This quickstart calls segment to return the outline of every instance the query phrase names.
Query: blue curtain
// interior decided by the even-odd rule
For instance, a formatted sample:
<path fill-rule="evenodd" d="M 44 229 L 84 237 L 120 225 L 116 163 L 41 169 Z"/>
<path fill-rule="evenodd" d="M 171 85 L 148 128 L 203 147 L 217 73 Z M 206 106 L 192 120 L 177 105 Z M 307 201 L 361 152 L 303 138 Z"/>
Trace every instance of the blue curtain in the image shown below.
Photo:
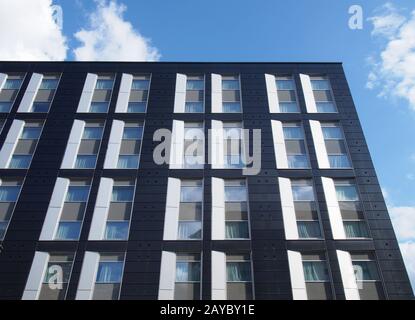
<path fill-rule="evenodd" d="M 227 281 L 231 282 L 240 281 L 251 281 L 251 270 L 250 263 L 248 262 L 227 262 L 226 266 L 227 270 Z"/>
<path fill-rule="evenodd" d="M 0 102 L 0 112 L 2 112 L 6 113 L 10 112 L 10 111 L 12 104 L 11 102 Z"/>
<path fill-rule="evenodd" d="M 117 168 L 122 169 L 133 169 L 138 168 L 139 158 L 139 156 L 137 155 L 127 155 L 129 156 L 124 155 L 120 155 L 118 161 L 118 163 Z"/>
<path fill-rule="evenodd" d="M 351 166 L 347 155 L 329 155 L 328 158 L 329 156 L 330 167 L 333 168 L 350 168 Z"/>
<path fill-rule="evenodd" d="M 189 186 L 185 186 L 181 188 L 181 202 L 199 202 L 203 201 L 203 190 L 202 186 L 195 186 L 193 187 Z"/>
<path fill-rule="evenodd" d="M 110 201 L 117 202 L 130 202 L 133 200 L 134 192 L 134 187 L 132 186 L 114 186 L 112 192 L 112 200 Z"/>
<path fill-rule="evenodd" d="M 358 201 L 359 199 L 356 188 L 355 186 L 337 186 L 335 187 L 336 191 L 337 199 L 339 201 Z"/>
<path fill-rule="evenodd" d="M 141 139 L 142 137 L 143 131 L 143 127 L 139 126 L 137 127 L 128 127 L 124 128 L 123 135 L 123 139 Z"/>
<path fill-rule="evenodd" d="M 239 90 L 239 80 L 222 80 L 222 89 L 225 90 Z"/>
<path fill-rule="evenodd" d="M 93 169 L 94 167 L 95 169 L 96 155 L 79 155 L 76 160 L 75 167 L 76 168 L 82 168 L 84 169 L 89 168 Z"/>
<path fill-rule="evenodd" d="M 181 221 L 179 222 L 178 233 L 178 239 L 183 239 L 181 240 L 190 239 L 200 239 L 201 237 L 201 222 L 199 221 Z"/>
<path fill-rule="evenodd" d="M 130 102 L 128 105 L 127 113 L 144 113 L 146 110 L 146 102 Z"/>
<path fill-rule="evenodd" d="M 111 90 L 113 86 L 113 80 L 106 80 L 100 79 L 102 80 L 97 80 L 96 87 L 96 89 L 101 90 Z"/>
<path fill-rule="evenodd" d="M 102 135 L 103 128 L 101 127 L 86 127 L 85 129 L 84 127 L 83 137 L 81 138 L 86 139 L 97 139 L 97 140 L 101 139 Z"/>
<path fill-rule="evenodd" d="M 330 84 L 328 80 L 311 80 L 312 89 L 315 90 L 330 90 Z"/>
<path fill-rule="evenodd" d="M 90 186 L 69 186 L 65 201 L 70 202 L 86 202 L 88 197 L 89 190 Z"/>
<path fill-rule="evenodd" d="M 222 106 L 223 108 L 223 113 L 240 113 L 241 111 L 241 104 L 238 102 L 223 102 Z"/>
<path fill-rule="evenodd" d="M 335 103 L 329 102 L 316 102 L 317 111 L 320 113 L 332 113 L 337 112 L 336 108 L 334 104 Z"/>
<path fill-rule="evenodd" d="M 281 113 L 298 113 L 299 111 L 299 110 L 298 106 L 296 102 L 279 102 L 280 112 Z"/>
<path fill-rule="evenodd" d="M 361 221 L 344 221 L 344 226 L 347 238 L 363 238 L 368 237 L 368 233 L 365 222 Z"/>
<path fill-rule="evenodd" d="M 318 222 L 319 221 L 297 221 L 297 225 L 300 239 L 301 238 L 321 238 L 321 233 L 320 226 Z"/>
<path fill-rule="evenodd" d="M 288 164 L 289 168 L 309 168 L 308 158 L 307 155 L 287 155 Z"/>
<path fill-rule="evenodd" d="M 314 201 L 314 196 L 313 187 L 311 186 L 303 186 L 293 185 L 292 188 L 293 196 L 293 200 L 296 201 Z"/>
<path fill-rule="evenodd" d="M 200 281 L 200 263 L 198 262 L 183 262 L 179 261 L 181 262 L 176 262 L 176 282 L 193 282 Z"/>
<path fill-rule="evenodd" d="M 247 199 L 247 194 L 246 187 L 244 186 L 225 186 L 225 201 L 238 202 L 245 202 Z"/>
<path fill-rule="evenodd" d="M 0 201 L 3 202 L 16 202 L 20 190 L 20 186 L 0 186 Z"/>
<path fill-rule="evenodd" d="M 149 86 L 149 80 L 133 80 L 132 85 L 132 90 L 148 90 Z"/>
<path fill-rule="evenodd" d="M 284 127 L 283 130 L 285 139 L 303 139 L 303 132 L 301 127 Z"/>
<path fill-rule="evenodd" d="M 96 282 L 101 283 L 120 283 L 121 281 L 122 275 L 122 271 L 123 263 L 121 262 L 100 262 L 99 264 Z"/>
<path fill-rule="evenodd" d="M 89 112 L 92 113 L 107 113 L 108 111 L 109 103 L 107 102 L 92 102 L 90 108 Z"/>
<path fill-rule="evenodd" d="M 22 81 L 21 79 L 7 79 L 4 85 L 3 90 L 16 90 L 20 88 Z"/>
<path fill-rule="evenodd" d="M 226 226 L 225 232 L 226 234 L 226 239 L 249 239 L 248 222 L 246 221 L 228 221 L 230 222 L 226 222 L 225 226 Z"/>
<path fill-rule="evenodd" d="M 75 222 L 63 222 L 59 223 L 58 229 L 55 238 L 58 240 L 78 240 L 80 234 L 81 222 L 77 221 Z"/>
<path fill-rule="evenodd" d="M 326 263 L 322 261 L 304 261 L 303 263 L 303 267 L 305 279 L 305 281 L 327 281 L 328 279 L 328 272 L 326 267 Z"/>
<path fill-rule="evenodd" d="M 32 155 L 14 155 L 11 160 L 9 164 L 9 168 L 16 169 L 24 169 L 29 168 L 32 157 Z"/>
<path fill-rule="evenodd" d="M 40 89 L 47 90 L 52 90 L 57 88 L 58 82 L 60 80 L 56 79 L 43 79 L 41 83 Z"/>
<path fill-rule="evenodd" d="M 108 240 L 127 240 L 128 236 L 128 232 L 129 222 L 127 221 L 122 221 L 118 222 L 107 222 L 105 233 L 105 239 Z"/>
<path fill-rule="evenodd" d="M 39 127 L 25 127 L 22 132 L 21 139 L 38 139 L 40 135 L 41 131 L 41 128 Z"/>
<path fill-rule="evenodd" d="M 190 113 L 202 113 L 203 111 L 203 102 L 186 102 L 185 108 L 185 112 Z"/>
<path fill-rule="evenodd" d="M 31 109 L 31 112 L 36 113 L 47 113 L 49 109 L 50 105 L 50 102 L 34 102 Z"/>
<path fill-rule="evenodd" d="M 204 90 L 204 81 L 202 80 L 187 80 L 187 90 Z"/>
<path fill-rule="evenodd" d="M 323 127 L 322 129 L 324 138 L 327 139 L 343 139 L 343 137 L 342 130 L 338 127 Z"/>
<path fill-rule="evenodd" d="M 293 80 L 276 80 L 277 90 L 295 90 L 295 85 Z"/>

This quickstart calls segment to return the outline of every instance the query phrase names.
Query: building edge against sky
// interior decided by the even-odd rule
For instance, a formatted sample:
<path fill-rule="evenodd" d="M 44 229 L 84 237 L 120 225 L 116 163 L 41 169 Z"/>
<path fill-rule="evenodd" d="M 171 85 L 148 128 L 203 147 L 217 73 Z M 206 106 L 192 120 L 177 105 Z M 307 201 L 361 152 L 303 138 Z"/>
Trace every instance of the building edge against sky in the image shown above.
<path fill-rule="evenodd" d="M 165 63 L 67 62 L 0 62 L 0 240 L 2 244 L 0 255 L 0 299 L 213 299 L 217 300 L 232 299 L 413 299 L 412 290 L 341 63 Z M 243 171 L 246 141 L 242 129 L 261 129 L 259 174 L 249 175 Z M 159 128 L 171 130 L 170 163 L 159 165 L 154 162 L 153 153 L 159 142 L 152 139 Z M 209 149 L 214 156 L 208 161 Z M 208 140 L 210 128 L 214 137 Z"/>

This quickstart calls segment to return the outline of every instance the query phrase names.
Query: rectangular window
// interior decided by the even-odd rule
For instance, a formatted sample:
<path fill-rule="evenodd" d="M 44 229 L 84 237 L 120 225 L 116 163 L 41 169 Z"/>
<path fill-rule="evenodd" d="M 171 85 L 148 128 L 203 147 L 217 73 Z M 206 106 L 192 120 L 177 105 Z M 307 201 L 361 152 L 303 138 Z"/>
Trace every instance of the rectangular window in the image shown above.
<path fill-rule="evenodd" d="M 123 241 L 128 240 L 129 231 L 132 209 L 134 200 L 135 184 L 135 180 L 114 180 L 114 184 L 109 209 L 104 238 L 106 240 L 110 240 Z"/>
<path fill-rule="evenodd" d="M 128 106 L 127 113 L 145 113 L 147 109 L 148 100 L 150 87 L 150 81 L 151 75 L 147 74 L 148 75 L 135 75 L 133 78 L 132 86 L 130 94 Z"/>
<path fill-rule="evenodd" d="M 347 168 L 345 169 L 351 168 L 351 163 L 348 154 L 345 140 L 342 129 L 340 125 L 336 123 L 326 123 L 322 122 L 321 125 L 326 147 L 330 165 L 330 168 L 334 168 L 338 169 Z"/>
<path fill-rule="evenodd" d="M 225 239 L 250 239 L 249 225 L 248 196 L 246 184 L 246 180 L 225 180 Z"/>
<path fill-rule="evenodd" d="M 335 104 L 331 87 L 330 82 L 328 78 L 324 76 L 311 76 L 311 84 L 313 91 L 314 97 L 316 102 L 317 112 L 322 113 L 337 113 L 337 109 Z"/>
<path fill-rule="evenodd" d="M 369 238 L 369 235 L 366 222 L 364 216 L 362 205 L 360 202 L 357 187 L 353 180 L 334 180 L 336 193 L 342 217 L 345 233 L 347 238 Z"/>
<path fill-rule="evenodd" d="M 17 142 L 16 147 L 12 156 L 8 167 L 12 169 L 27 169 L 29 168 L 39 139 L 42 131 L 43 126 L 43 122 L 30 122 L 26 122 L 21 134 Z"/>
<path fill-rule="evenodd" d="M 2 177 L 0 181 L 0 241 L 3 241 L 10 221 L 17 201 L 19 197 L 22 185 L 22 180 L 18 179 L 8 178 L 4 178 Z"/>
<path fill-rule="evenodd" d="M 119 169 L 137 169 L 139 166 L 139 161 L 142 141 L 143 131 L 143 123 L 132 123 L 126 122 L 124 128 L 121 144 L 117 167 Z"/>
<path fill-rule="evenodd" d="M 100 259 L 97 272 L 94 290 L 93 295 L 93 300 L 118 300 L 120 294 L 121 284 L 123 276 L 123 272 L 125 255 L 124 254 L 116 253 L 114 254 L 106 253 L 100 255 Z"/>
<path fill-rule="evenodd" d="M 332 299 L 332 292 L 327 262 L 324 254 L 316 253 L 310 254 L 302 254 L 302 258 L 303 268 L 306 285 L 307 296 L 308 300 L 325 300 Z"/>
<path fill-rule="evenodd" d="M 44 74 L 43 78 L 38 91 L 36 95 L 33 103 L 31 107 L 30 112 L 35 113 L 48 113 L 54 97 L 59 83 L 60 75 L 54 74 Z"/>
<path fill-rule="evenodd" d="M 283 130 L 286 148 L 288 164 L 289 168 L 296 169 L 306 168 L 310 167 L 308 158 L 306 145 L 304 137 L 304 132 L 301 123 L 283 123 Z"/>
<path fill-rule="evenodd" d="M 363 300 L 379 300 L 384 298 L 384 295 L 380 277 L 376 260 L 374 252 L 352 252 L 351 255 L 352 262 L 359 291 L 360 299 Z"/>
<path fill-rule="evenodd" d="M 204 131 L 203 122 L 185 122 L 184 127 L 184 150 L 183 154 L 184 158 L 184 169 L 204 169 L 204 156 L 205 152 L 204 147 Z"/>
<path fill-rule="evenodd" d="M 82 135 L 82 139 L 81 139 L 77 157 L 76 156 L 75 167 L 77 169 L 94 169 L 96 165 L 97 158 L 99 151 L 101 143 L 104 127 L 104 123 L 91 121 L 92 122 L 86 122 Z"/>
<path fill-rule="evenodd" d="M 253 299 L 252 283 L 252 279 L 251 260 L 249 254 L 227 254 L 226 257 L 227 288 L 227 300 L 249 300 Z"/>
<path fill-rule="evenodd" d="M 224 151 L 224 168 L 231 169 L 240 169 L 244 168 L 244 148 L 243 125 L 241 122 L 223 122 L 223 135 L 224 139 L 223 143 Z"/>
<path fill-rule="evenodd" d="M 178 236 L 178 240 L 196 240 L 202 238 L 202 219 L 203 197 L 203 180 L 182 180 L 181 183 L 180 202 L 179 207 Z"/>
<path fill-rule="evenodd" d="M 187 75 L 186 89 L 185 112 L 188 113 L 203 113 L 204 111 L 205 84 L 205 79 L 204 75 Z"/>
<path fill-rule="evenodd" d="M 8 74 L 6 81 L 3 87 L 0 91 L 0 113 L 9 113 L 13 105 L 18 94 L 24 79 L 25 75 L 23 74 Z"/>
<path fill-rule="evenodd" d="M 39 300 L 65 300 L 69 282 L 71 275 L 74 259 L 74 254 L 70 253 L 51 253 L 48 262 L 42 284 L 39 296 Z"/>
<path fill-rule="evenodd" d="M 322 238 L 318 208 L 318 204 L 315 198 L 314 186 L 312 180 L 293 180 L 291 182 L 294 205 L 297 223 L 298 234 L 300 239 L 318 239 Z"/>
<path fill-rule="evenodd" d="M 241 97 L 240 80 L 239 75 L 222 75 L 222 103 L 223 113 L 242 113 Z"/>
<path fill-rule="evenodd" d="M 89 112 L 92 113 L 107 113 L 108 111 L 111 98 L 114 84 L 114 75 L 98 75 L 98 80 L 97 80 L 90 107 Z"/>
<path fill-rule="evenodd" d="M 182 253 L 176 255 L 176 272 L 175 279 L 174 300 L 199 300 L 201 291 L 200 281 L 201 277 L 201 258 L 200 254 L 180 254 Z"/>
<path fill-rule="evenodd" d="M 276 83 L 278 99 L 280 111 L 282 113 L 299 113 L 300 111 L 297 99 L 296 87 L 294 78 L 290 75 L 291 76 L 276 76 Z"/>
<path fill-rule="evenodd" d="M 79 240 L 80 234 L 90 190 L 91 184 L 91 180 L 75 179 L 70 179 L 70 183 L 66 194 L 58 227 L 54 239 L 62 241 L 75 241 Z"/>

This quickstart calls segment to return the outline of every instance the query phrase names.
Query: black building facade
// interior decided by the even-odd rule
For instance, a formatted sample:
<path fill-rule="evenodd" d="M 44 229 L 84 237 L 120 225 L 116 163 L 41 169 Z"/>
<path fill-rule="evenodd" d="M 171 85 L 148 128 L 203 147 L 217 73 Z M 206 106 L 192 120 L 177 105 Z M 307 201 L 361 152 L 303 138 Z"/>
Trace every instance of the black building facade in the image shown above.
<path fill-rule="evenodd" d="M 341 63 L 153 63 L 1 62 L 0 67 L 0 119 L 3 123 L 0 139 L 0 199 L 1 205 L 0 299 L 215 299 L 412 299 L 413 293 Z M 261 129 L 260 171 L 252 176 L 241 169 L 237 152 L 219 146 L 221 162 L 208 165 L 209 129 L 239 128 L 237 124 L 246 129 Z M 155 164 L 153 157 L 154 148 L 161 143 L 153 140 L 156 130 L 163 128 L 173 131 L 170 156 L 179 149 L 178 132 L 187 132 L 189 124 L 202 130 L 205 135 L 202 157 L 207 163 L 198 167 L 186 166 L 186 153 L 179 152 L 179 164 Z M 64 271 L 57 292 L 47 288 L 49 268 L 55 263 Z M 105 206 L 99 198 L 110 186 L 114 189 Z M 116 120 L 125 129 L 116 146 Z M 60 189 L 73 192 L 58 204 Z M 78 126 L 85 133 L 74 142 Z M 139 142 L 126 143 L 137 133 Z M 69 216 L 63 225 L 62 211 Z M 118 158 L 110 158 L 118 151 Z M 237 163 L 226 163 L 235 158 Z M 218 81 L 222 91 L 218 94 Z M 50 229 L 55 222 L 56 231 Z"/>

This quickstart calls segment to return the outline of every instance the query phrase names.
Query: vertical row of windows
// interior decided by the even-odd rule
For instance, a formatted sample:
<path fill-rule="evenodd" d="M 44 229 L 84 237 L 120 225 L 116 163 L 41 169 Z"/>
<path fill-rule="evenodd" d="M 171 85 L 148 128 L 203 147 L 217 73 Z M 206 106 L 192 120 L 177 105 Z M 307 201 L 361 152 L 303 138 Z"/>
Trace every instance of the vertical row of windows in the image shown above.
<path fill-rule="evenodd" d="M 201 256 L 198 252 L 193 254 L 177 254 L 176 259 L 176 272 L 174 294 L 174 300 L 200 300 L 201 287 L 200 283 L 201 279 Z"/>
<path fill-rule="evenodd" d="M 292 76 L 276 76 L 276 85 L 279 105 L 279 109 L 281 113 L 296 113 L 300 112 L 297 96 L 295 82 Z"/>
<path fill-rule="evenodd" d="M 227 300 L 249 300 L 253 299 L 252 273 L 251 266 L 251 259 L 249 254 L 226 254 L 226 284 Z"/>
<path fill-rule="evenodd" d="M 100 254 L 100 256 L 96 278 L 95 285 L 93 291 L 93 300 L 118 300 L 120 294 L 123 271 L 124 266 L 125 254 L 123 253 L 106 253 L 104 254 Z"/>
<path fill-rule="evenodd" d="M 48 74 L 44 75 L 32 105 L 29 112 L 38 113 L 48 113 L 52 102 L 55 95 L 56 90 L 58 86 L 60 75 Z"/>
<path fill-rule="evenodd" d="M 249 232 L 248 205 L 248 194 L 245 180 L 225 180 L 225 239 L 250 239 Z"/>
<path fill-rule="evenodd" d="M 222 78 L 222 109 L 224 113 L 241 113 L 242 111 L 241 99 L 240 84 L 240 80 L 239 75 L 223 75 Z"/>
<path fill-rule="evenodd" d="M 2 241 L 4 238 L 9 224 L 22 187 L 22 180 L 9 178 L 3 178 L 0 183 L 0 240 Z"/>
<path fill-rule="evenodd" d="M 205 94 L 204 92 L 205 88 L 204 75 L 187 75 L 186 89 L 185 112 L 188 113 L 204 113 L 204 102 Z"/>
<path fill-rule="evenodd" d="M 187 240 L 202 239 L 202 223 L 203 201 L 203 180 L 182 180 L 181 184 L 178 225 L 178 240 Z"/>
<path fill-rule="evenodd" d="M 244 167 L 244 147 L 243 126 L 242 122 L 223 122 L 223 134 L 224 142 L 223 140 L 224 152 L 224 168 L 229 169 L 239 169 Z"/>
<path fill-rule="evenodd" d="M 329 79 L 325 76 L 312 76 L 310 78 L 313 91 L 314 98 L 316 102 L 317 112 L 322 113 L 336 113 L 337 111 L 336 105 L 335 105 L 333 96 Z"/>
<path fill-rule="evenodd" d="M 133 78 L 131 90 L 127 109 L 127 113 L 145 113 L 147 109 L 147 105 L 149 93 L 150 85 L 150 75 L 135 75 Z"/>
<path fill-rule="evenodd" d="M 284 136 L 287 155 L 288 165 L 289 168 L 294 168 L 298 169 L 310 167 L 305 140 L 304 137 L 304 132 L 301 123 L 283 123 L 283 130 Z"/>
<path fill-rule="evenodd" d="M 114 75 L 99 75 L 97 80 L 90 107 L 89 112 L 92 113 L 107 113 L 108 111 L 114 85 Z"/>
<path fill-rule="evenodd" d="M 331 168 L 351 168 L 351 163 L 348 154 L 343 132 L 341 126 L 337 123 L 332 123 L 323 122 L 321 125 L 326 148 Z"/>
<path fill-rule="evenodd" d="M 95 168 L 102 137 L 103 133 L 104 123 L 99 121 L 97 122 L 87 122 L 85 125 L 81 141 L 80 143 L 77 158 L 76 156 L 75 168 L 80 169 L 91 169 Z"/>
<path fill-rule="evenodd" d="M 184 122 L 184 137 L 183 168 L 188 169 L 203 169 L 204 165 L 205 152 L 204 147 L 204 131 L 203 122 Z"/>
<path fill-rule="evenodd" d="M 11 109 L 19 91 L 23 82 L 24 74 L 8 74 L 6 81 L 3 87 L 0 91 L 0 112 L 6 113 L 10 112 Z"/>
<path fill-rule="evenodd" d="M 120 169 L 134 169 L 138 168 L 139 164 L 139 159 L 141 147 L 142 138 L 143 134 L 143 127 L 142 123 L 133 123 L 127 122 L 125 124 L 121 144 L 117 167 Z"/>
<path fill-rule="evenodd" d="M 307 254 L 304 253 L 301 255 L 302 259 L 307 296 L 308 300 L 325 300 L 332 299 L 332 292 L 329 273 L 328 266 L 326 259 L 325 254 L 321 253 L 317 253 Z"/>

